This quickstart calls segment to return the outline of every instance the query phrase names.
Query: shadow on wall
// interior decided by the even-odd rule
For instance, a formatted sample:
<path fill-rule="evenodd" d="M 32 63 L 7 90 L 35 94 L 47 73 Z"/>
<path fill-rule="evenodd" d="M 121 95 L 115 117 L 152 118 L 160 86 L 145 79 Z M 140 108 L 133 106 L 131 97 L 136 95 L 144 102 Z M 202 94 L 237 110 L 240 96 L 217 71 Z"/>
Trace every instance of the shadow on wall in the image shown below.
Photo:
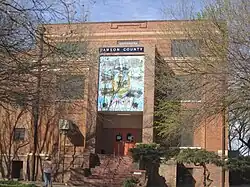
<path fill-rule="evenodd" d="M 166 179 L 164 177 L 159 175 L 159 170 L 160 164 L 154 163 L 153 165 L 153 163 L 149 165 L 142 162 L 140 162 L 139 167 L 140 170 L 145 170 L 146 168 L 146 174 L 148 179 L 147 181 L 147 185 L 145 186 L 150 187 L 168 187 L 168 185 L 166 183 Z"/>
<path fill-rule="evenodd" d="M 177 187 L 195 187 L 195 183 L 196 183 L 195 179 L 193 177 L 193 168 L 188 168 L 186 167 L 182 164 L 178 164 L 177 167 Z"/>
<path fill-rule="evenodd" d="M 244 171 L 230 171 L 229 174 L 229 179 L 230 187 L 249 187 L 250 185 L 250 170 L 248 169 Z"/>
<path fill-rule="evenodd" d="M 67 136 L 70 142 L 75 146 L 84 146 L 84 141 L 85 139 L 82 133 L 79 128 L 76 124 L 72 123 L 72 130 L 70 130 L 67 134 Z"/>

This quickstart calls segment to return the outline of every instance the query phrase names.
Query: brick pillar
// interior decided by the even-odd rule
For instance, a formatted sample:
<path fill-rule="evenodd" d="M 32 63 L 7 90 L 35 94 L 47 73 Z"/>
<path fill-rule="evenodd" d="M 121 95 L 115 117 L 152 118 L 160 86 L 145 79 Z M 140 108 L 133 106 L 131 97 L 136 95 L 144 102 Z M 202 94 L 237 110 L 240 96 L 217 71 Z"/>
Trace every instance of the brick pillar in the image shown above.
<path fill-rule="evenodd" d="M 153 127 L 154 107 L 154 94 L 155 66 L 155 46 L 147 46 L 149 47 L 145 47 L 145 54 L 144 75 L 144 103 L 143 120 L 142 139 L 143 144 L 144 143 L 152 143 L 153 141 Z"/>
<path fill-rule="evenodd" d="M 176 177 L 177 171 L 177 165 L 175 161 L 171 160 L 170 160 L 166 163 L 162 163 L 160 166 L 159 171 L 159 175 L 165 178 L 167 186 L 172 187 L 176 187 L 176 181 L 177 175 Z"/>
<path fill-rule="evenodd" d="M 97 93 L 98 87 L 98 69 L 94 67 L 91 67 L 89 71 L 88 77 L 90 84 L 88 84 L 88 90 L 87 105 L 86 109 L 87 107 L 86 130 L 86 146 L 87 152 L 95 153 L 96 137 L 96 133 L 97 113 L 97 101 L 98 97 Z"/>

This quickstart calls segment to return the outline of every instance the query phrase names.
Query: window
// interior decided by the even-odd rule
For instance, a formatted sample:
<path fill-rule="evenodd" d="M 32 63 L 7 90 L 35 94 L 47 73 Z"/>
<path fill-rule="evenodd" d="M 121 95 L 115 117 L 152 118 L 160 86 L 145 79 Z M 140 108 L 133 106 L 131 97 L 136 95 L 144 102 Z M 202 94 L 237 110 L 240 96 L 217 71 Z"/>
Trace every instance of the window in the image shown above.
<path fill-rule="evenodd" d="M 14 140 L 16 141 L 20 141 L 25 139 L 25 128 L 15 128 L 14 131 Z"/>
<path fill-rule="evenodd" d="M 171 52 L 173 57 L 195 57 L 199 55 L 200 46 L 201 42 L 200 40 L 192 40 L 184 39 L 182 40 L 172 40 L 171 47 Z"/>
<path fill-rule="evenodd" d="M 84 85 L 85 77 L 82 75 L 63 75 L 58 77 L 58 88 L 59 86 L 58 93 L 58 99 L 63 100 L 70 100 L 83 99 L 84 97 Z"/>
<path fill-rule="evenodd" d="M 13 92 L 12 95 L 15 102 L 12 103 L 13 106 L 16 107 L 14 106 L 19 106 L 23 107 L 23 106 L 27 105 L 28 99 L 28 94 L 21 92 Z"/>
<path fill-rule="evenodd" d="M 201 100 L 202 98 L 202 82 L 201 77 L 193 74 L 188 74 L 190 75 L 180 75 L 176 76 L 176 80 L 177 84 L 176 85 L 176 89 L 175 93 L 180 100 L 185 102 L 196 102 Z"/>
<path fill-rule="evenodd" d="M 183 147 L 193 147 L 194 145 L 194 141 L 193 143 L 194 137 L 194 133 L 195 123 L 197 116 L 198 110 L 196 109 L 185 109 L 181 111 L 181 116 L 182 130 L 180 138 L 180 146 Z"/>
<path fill-rule="evenodd" d="M 181 134 L 181 141 L 180 139 L 181 143 L 180 141 L 181 146 L 179 147 L 192 147 L 194 146 L 193 141 L 193 130 L 191 126 L 190 128 L 183 130 Z"/>
<path fill-rule="evenodd" d="M 87 46 L 86 42 L 61 42 L 56 44 L 58 45 L 56 46 L 59 50 L 59 54 L 60 53 L 66 56 L 75 57 L 79 57 L 84 56 L 87 52 Z"/>

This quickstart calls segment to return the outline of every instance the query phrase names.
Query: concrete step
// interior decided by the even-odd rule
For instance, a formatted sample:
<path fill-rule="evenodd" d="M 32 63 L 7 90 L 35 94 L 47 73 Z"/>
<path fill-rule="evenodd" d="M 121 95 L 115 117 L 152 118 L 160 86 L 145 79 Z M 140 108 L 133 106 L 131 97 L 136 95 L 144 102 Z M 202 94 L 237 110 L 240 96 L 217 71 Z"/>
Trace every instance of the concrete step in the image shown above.
<path fill-rule="evenodd" d="M 130 157 L 115 157 L 112 155 L 99 155 L 100 165 L 95 167 L 91 169 L 91 176 L 87 177 L 84 177 L 84 169 L 82 168 L 74 168 L 72 171 L 69 183 L 71 185 L 77 186 L 92 187 L 121 187 L 125 179 L 130 177 L 133 166 L 132 158 Z"/>

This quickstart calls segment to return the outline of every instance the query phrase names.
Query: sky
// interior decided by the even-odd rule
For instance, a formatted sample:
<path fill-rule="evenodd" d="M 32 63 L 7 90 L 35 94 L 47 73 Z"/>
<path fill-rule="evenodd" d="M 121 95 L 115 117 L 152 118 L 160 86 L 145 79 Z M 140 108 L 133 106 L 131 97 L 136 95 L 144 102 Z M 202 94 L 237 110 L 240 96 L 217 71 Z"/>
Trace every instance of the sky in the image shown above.
<path fill-rule="evenodd" d="M 96 0 L 92 0 L 85 9 L 85 11 L 88 11 L 88 21 L 114 21 L 137 20 L 152 20 L 171 19 L 169 10 L 175 10 L 179 5 L 182 0 Z M 193 0 L 192 11 L 199 11 L 201 8 L 201 0 Z M 186 3 L 190 0 L 185 0 L 185 7 Z"/>
<path fill-rule="evenodd" d="M 201 10 L 203 1 L 210 1 L 208 0 L 43 0 L 44 4 L 35 3 L 40 1 L 21 0 L 22 4 L 19 5 L 33 10 L 33 12 L 35 17 L 43 18 L 45 23 L 64 23 L 69 21 L 78 22 L 88 21 L 93 22 L 125 21 L 144 20 L 162 20 L 175 19 L 177 18 L 172 16 L 172 12 L 175 12 L 175 17 L 178 13 L 177 19 L 188 19 L 186 15 L 194 14 L 196 12 Z"/>

